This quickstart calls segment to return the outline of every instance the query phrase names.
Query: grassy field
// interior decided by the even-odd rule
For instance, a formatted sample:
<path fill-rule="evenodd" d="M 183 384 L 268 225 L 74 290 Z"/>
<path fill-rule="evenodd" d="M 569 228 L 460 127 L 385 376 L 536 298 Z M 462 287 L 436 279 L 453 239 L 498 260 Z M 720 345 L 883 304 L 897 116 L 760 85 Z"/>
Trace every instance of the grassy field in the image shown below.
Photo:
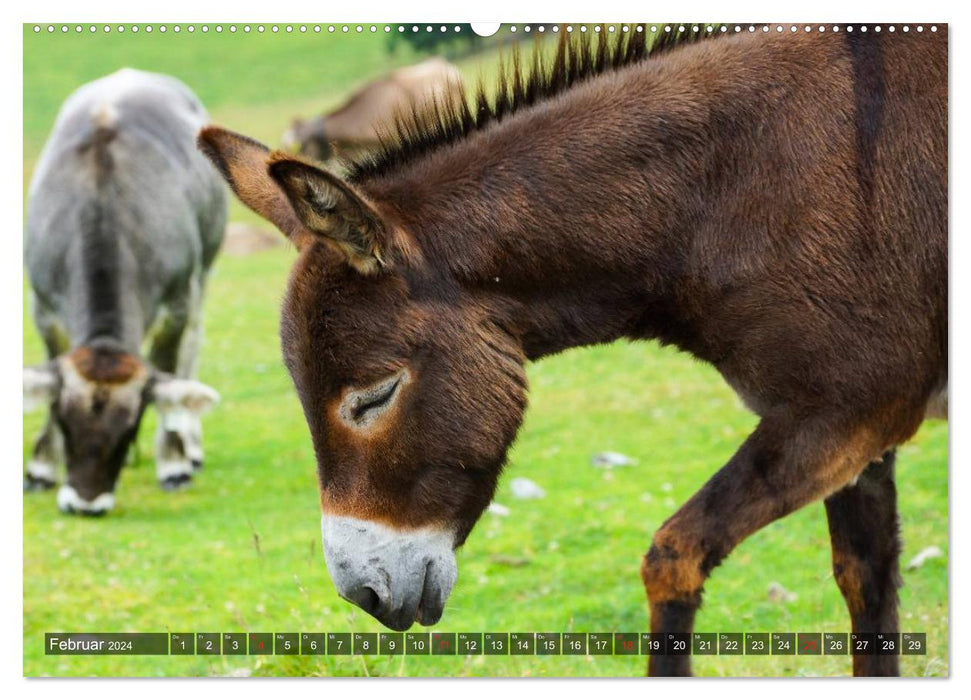
<path fill-rule="evenodd" d="M 170 495 L 157 489 L 151 455 L 155 415 L 149 411 L 138 444 L 139 459 L 121 475 L 117 509 L 100 521 L 61 516 L 52 493 L 24 496 L 24 675 L 363 675 L 636 676 L 645 671 L 642 657 L 285 657 L 44 657 L 43 634 L 52 631 L 287 632 L 312 631 L 383 631 L 380 624 L 338 598 L 326 573 L 321 552 L 315 467 L 309 436 L 293 389 L 279 358 L 276 316 L 293 251 L 283 247 L 246 257 L 222 257 L 210 281 L 200 378 L 220 390 L 224 402 L 205 419 L 207 465 L 190 490 Z M 712 369 L 656 344 L 617 344 L 569 352 L 530 366 L 531 406 L 495 499 L 512 511 L 505 517 L 486 513 L 459 555 L 459 581 L 436 631 L 630 632 L 647 629 L 646 605 L 637 567 L 655 529 L 731 455 L 756 422 Z M 207 104 L 215 121 L 274 143 L 292 116 L 334 104 L 355 84 L 413 56 L 387 56 L 383 39 L 308 35 L 36 35 L 25 30 L 24 173 L 28 176 L 61 100 L 78 84 L 127 64 L 172 73 L 187 81 Z M 831 573 L 824 509 L 817 503 L 749 538 L 710 579 L 698 631 L 847 631 L 848 617 Z M 901 627 L 928 634 L 928 656 L 903 657 L 903 673 L 916 676 L 948 674 L 947 495 L 948 428 L 931 422 L 899 454 L 898 473 L 905 562 L 923 547 L 937 545 L 946 554 L 903 576 Z M 695 657 L 695 673 L 712 676 L 845 675 L 851 670 L 848 657 L 712 657 Z M 591 455 L 613 449 L 638 459 L 637 465 L 605 471 L 590 466 Z M 548 494 L 541 500 L 515 501 L 508 481 L 521 476 L 535 480 Z M 42 348 L 24 306 L 25 364 L 42 360 Z M 797 596 L 790 602 L 771 602 L 766 591 L 776 581 Z M 40 413 L 24 419 L 25 449 L 41 425 Z M 232 218 L 250 218 L 234 203 Z M 474 77 L 475 58 L 461 64 Z"/>

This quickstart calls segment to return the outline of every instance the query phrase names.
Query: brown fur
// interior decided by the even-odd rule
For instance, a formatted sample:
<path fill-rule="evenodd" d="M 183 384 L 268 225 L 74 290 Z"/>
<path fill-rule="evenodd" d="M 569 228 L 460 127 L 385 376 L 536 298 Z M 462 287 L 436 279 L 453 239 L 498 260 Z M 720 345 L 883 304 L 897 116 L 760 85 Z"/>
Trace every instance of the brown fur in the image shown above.
<path fill-rule="evenodd" d="M 135 356 L 120 350 L 100 347 L 80 346 L 68 354 L 68 358 L 82 377 L 96 384 L 123 384 L 131 380 L 135 375 L 146 371 L 144 364 Z"/>
<path fill-rule="evenodd" d="M 627 338 L 671 343 L 716 367 L 762 419 L 729 462 L 657 532 L 642 569 L 655 631 L 691 631 L 705 578 L 739 542 L 765 525 L 815 500 L 833 498 L 886 450 L 911 438 L 947 381 L 947 27 L 932 33 L 755 33 L 696 43 L 673 40 L 658 54 L 622 41 L 613 48 L 564 47 L 551 70 L 524 81 L 513 71 L 494 106 L 479 111 L 445 106 L 403 124 L 397 146 L 358 168 L 335 210 L 367 202 L 387 236 L 379 274 L 360 275 L 361 251 L 342 248 L 319 223 L 313 237 L 302 236 L 282 314 L 282 348 L 314 438 L 324 508 L 403 527 L 431 524 L 455 527 L 461 543 L 487 504 L 527 403 L 524 363 L 572 347 Z M 346 390 L 371 386 L 407 367 L 415 377 L 383 419 L 385 428 L 365 438 L 337 424 L 335 407 Z M 264 154 L 222 168 L 276 196 L 240 197 L 258 212 L 279 219 L 280 203 L 306 199 L 307 184 L 330 177 L 301 166 L 297 179 L 271 179 Z M 218 162 L 245 140 L 219 129 L 202 134 Z M 654 674 L 688 674 L 689 657 L 657 656 L 650 661 Z M 833 539 L 835 550 L 857 524 L 843 517 Z M 857 616 L 864 627 L 892 618 L 884 613 Z M 303 227 L 315 224 L 303 206 Z"/>

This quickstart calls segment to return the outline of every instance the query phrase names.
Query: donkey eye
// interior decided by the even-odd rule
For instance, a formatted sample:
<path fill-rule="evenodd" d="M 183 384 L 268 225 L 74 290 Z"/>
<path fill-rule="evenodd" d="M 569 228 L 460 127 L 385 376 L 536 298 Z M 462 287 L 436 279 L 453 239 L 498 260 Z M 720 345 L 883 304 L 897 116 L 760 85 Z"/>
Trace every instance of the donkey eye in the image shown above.
<path fill-rule="evenodd" d="M 359 425 L 366 425 L 374 419 L 390 406 L 404 380 L 406 373 L 402 372 L 367 389 L 352 393 L 345 402 L 342 412 L 345 418 L 350 420 Z"/>
<path fill-rule="evenodd" d="M 400 378 L 393 382 L 390 386 L 382 387 L 376 390 L 376 393 L 368 397 L 363 397 L 359 398 L 353 412 L 353 417 L 358 420 L 370 411 L 386 406 L 390 401 L 396 392 L 400 384 Z"/>

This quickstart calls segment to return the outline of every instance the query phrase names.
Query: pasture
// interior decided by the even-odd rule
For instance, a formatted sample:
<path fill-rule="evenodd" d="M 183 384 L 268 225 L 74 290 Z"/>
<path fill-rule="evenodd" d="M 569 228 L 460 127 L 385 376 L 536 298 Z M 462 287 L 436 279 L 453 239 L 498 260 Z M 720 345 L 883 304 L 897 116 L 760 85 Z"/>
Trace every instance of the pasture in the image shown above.
<path fill-rule="evenodd" d="M 400 656 L 44 657 L 45 631 L 265 632 L 384 631 L 380 624 L 337 596 L 324 568 L 314 457 L 300 405 L 279 356 L 278 309 L 294 250 L 286 245 L 250 255 L 220 257 L 209 281 L 199 379 L 220 390 L 223 402 L 204 419 L 206 465 L 188 490 L 165 494 L 157 487 L 152 458 L 155 414 L 148 410 L 134 460 L 121 474 L 116 510 L 101 520 L 60 515 L 52 492 L 24 495 L 24 674 L 30 676 L 338 675 L 525 676 L 636 676 L 645 673 L 645 657 Z M 670 348 L 621 342 L 608 346 L 574 350 L 529 366 L 530 407 L 495 497 L 509 515 L 486 513 L 458 555 L 459 580 L 436 631 L 645 632 L 649 623 L 638 566 L 655 529 L 729 458 L 757 422 L 713 370 Z M 195 89 L 216 122 L 275 145 L 291 117 L 331 108 L 360 83 L 420 57 L 403 46 L 389 56 L 384 37 L 349 34 L 102 34 L 36 34 L 24 27 L 24 189 L 61 101 L 78 85 L 126 65 L 173 74 Z M 848 632 L 850 620 L 832 575 L 824 506 L 818 502 L 758 533 L 738 548 L 711 578 L 695 629 L 702 632 Z M 897 453 L 902 537 L 901 631 L 927 632 L 928 655 L 902 657 L 904 676 L 948 675 L 948 427 L 933 421 Z M 693 671 L 702 676 L 850 675 L 848 656 L 697 656 Z M 43 350 L 28 312 L 25 279 L 24 364 L 43 361 Z M 495 70 L 497 54 L 491 51 L 458 61 L 468 79 Z M 636 458 L 635 465 L 606 470 L 591 467 L 591 456 L 607 449 Z M 541 500 L 516 500 L 509 487 L 515 477 L 531 478 L 547 492 Z M 917 552 L 934 544 L 945 554 L 910 572 L 905 565 Z M 24 457 L 42 421 L 38 412 L 23 419 Z M 230 221 L 258 221 L 234 199 Z M 796 596 L 772 601 L 767 590 L 774 581 Z"/>

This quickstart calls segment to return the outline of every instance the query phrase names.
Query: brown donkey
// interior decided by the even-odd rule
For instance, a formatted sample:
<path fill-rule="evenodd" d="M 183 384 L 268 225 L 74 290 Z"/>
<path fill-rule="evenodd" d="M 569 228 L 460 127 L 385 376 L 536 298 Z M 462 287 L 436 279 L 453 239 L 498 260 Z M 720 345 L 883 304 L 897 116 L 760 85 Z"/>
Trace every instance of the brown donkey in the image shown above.
<path fill-rule="evenodd" d="M 947 27 L 912 31 L 740 32 L 716 40 L 692 41 L 707 31 L 666 34 L 647 49 L 640 29 L 608 42 L 562 42 L 550 66 L 537 56 L 525 79 L 516 64 L 494 98 L 434 106 L 405 119 L 382 155 L 354 167 L 348 180 L 230 132 L 208 127 L 199 141 L 244 202 L 278 226 L 300 249 L 282 309 L 282 350 L 308 420 L 319 465 L 325 563 L 341 595 L 396 630 L 437 621 L 456 578 L 455 553 L 489 502 L 527 403 L 526 362 L 572 347 L 635 337 L 674 345 L 715 366 L 761 421 L 725 466 L 657 531 L 641 567 L 654 633 L 690 632 L 706 578 L 732 549 L 753 532 L 811 502 L 825 499 L 832 538 L 834 571 L 857 632 L 897 632 L 898 536 L 892 452 L 931 414 L 947 414 Z M 856 674 L 893 674 L 899 670 L 895 656 L 856 656 Z M 688 656 L 651 656 L 651 674 L 688 674 Z"/>

